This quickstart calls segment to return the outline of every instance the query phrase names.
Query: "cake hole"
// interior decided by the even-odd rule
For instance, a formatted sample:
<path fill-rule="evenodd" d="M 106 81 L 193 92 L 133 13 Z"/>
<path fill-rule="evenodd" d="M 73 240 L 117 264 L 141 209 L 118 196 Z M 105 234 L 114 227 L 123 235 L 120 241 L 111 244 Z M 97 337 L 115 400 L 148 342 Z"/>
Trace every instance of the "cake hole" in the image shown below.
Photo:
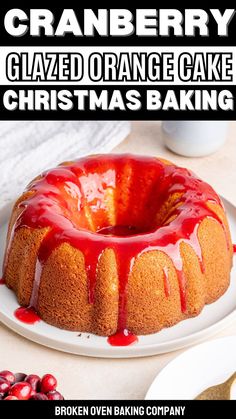
<path fill-rule="evenodd" d="M 165 225 L 171 216 L 175 218 L 178 206 L 182 204 L 180 200 L 181 192 L 169 192 L 169 187 L 173 188 L 171 177 L 166 177 L 163 182 L 163 165 L 155 161 L 130 161 L 128 165 L 126 161 L 115 159 L 108 164 L 102 165 L 95 161 L 90 161 L 83 170 L 82 173 L 73 171 L 79 181 L 68 181 L 68 173 L 59 175 L 57 170 L 54 177 L 63 191 L 62 204 L 64 216 L 77 228 L 107 236 L 126 237 L 144 234 L 148 234 Z"/>
<path fill-rule="evenodd" d="M 133 226 L 129 226 L 123 225 L 125 226 L 119 225 L 115 226 L 110 226 L 102 228 L 97 231 L 98 234 L 100 234 L 108 236 L 112 236 L 125 237 L 145 233 L 145 231 L 140 228 Z"/>

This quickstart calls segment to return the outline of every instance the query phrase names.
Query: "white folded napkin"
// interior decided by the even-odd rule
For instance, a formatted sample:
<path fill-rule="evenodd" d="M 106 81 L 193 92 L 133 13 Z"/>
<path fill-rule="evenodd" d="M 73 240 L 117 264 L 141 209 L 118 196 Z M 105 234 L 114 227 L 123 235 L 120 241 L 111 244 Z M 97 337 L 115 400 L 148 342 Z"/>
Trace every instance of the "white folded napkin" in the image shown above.
<path fill-rule="evenodd" d="M 46 169 L 54 166 L 65 160 L 74 159 L 87 154 L 104 153 L 109 152 L 127 136 L 130 130 L 130 123 L 122 121 L 19 121 L 5 121 L 0 123 L 0 210 L 19 195 L 33 178 Z"/>

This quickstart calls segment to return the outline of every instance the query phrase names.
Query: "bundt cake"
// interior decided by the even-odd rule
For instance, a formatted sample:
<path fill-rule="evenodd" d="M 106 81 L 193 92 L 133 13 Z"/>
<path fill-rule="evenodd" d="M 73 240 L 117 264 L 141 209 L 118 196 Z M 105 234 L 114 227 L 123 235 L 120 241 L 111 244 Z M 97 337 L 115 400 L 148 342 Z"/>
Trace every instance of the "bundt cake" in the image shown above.
<path fill-rule="evenodd" d="M 14 206 L 9 227 L 4 266 L 4 278 L 7 286 L 14 291 L 21 306 L 32 307 L 44 321 L 61 328 L 81 332 L 85 331 L 109 337 L 110 343 L 123 345 L 133 342 L 137 334 L 150 334 L 173 325 L 182 320 L 199 314 L 205 305 L 214 302 L 224 293 L 229 285 L 233 251 L 229 229 L 222 202 L 212 187 L 187 170 L 162 159 L 125 154 L 121 155 L 98 155 L 82 158 L 74 162 L 66 162 L 34 179 Z"/>

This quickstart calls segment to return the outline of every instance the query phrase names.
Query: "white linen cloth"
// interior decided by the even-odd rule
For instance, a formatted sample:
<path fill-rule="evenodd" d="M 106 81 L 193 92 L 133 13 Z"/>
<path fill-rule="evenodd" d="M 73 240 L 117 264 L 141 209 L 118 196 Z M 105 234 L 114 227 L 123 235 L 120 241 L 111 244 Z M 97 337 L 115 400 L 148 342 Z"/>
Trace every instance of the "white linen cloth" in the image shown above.
<path fill-rule="evenodd" d="M 130 130 L 130 123 L 123 121 L 12 121 L 2 121 L 0 124 L 0 210 L 8 204 L 20 194 L 31 180 L 43 171 L 64 161 L 77 158 L 84 155 L 109 152 L 127 136 Z"/>

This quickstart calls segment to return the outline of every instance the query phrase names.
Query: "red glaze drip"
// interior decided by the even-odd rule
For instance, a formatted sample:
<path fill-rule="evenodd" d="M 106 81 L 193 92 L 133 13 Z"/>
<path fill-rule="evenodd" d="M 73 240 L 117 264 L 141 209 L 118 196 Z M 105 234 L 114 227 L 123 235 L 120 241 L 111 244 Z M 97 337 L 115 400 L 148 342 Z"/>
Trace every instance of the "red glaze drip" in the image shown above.
<path fill-rule="evenodd" d="M 40 318 L 32 307 L 24 308 L 26 307 L 19 307 L 19 308 L 15 310 L 14 314 L 16 318 L 20 321 L 24 323 L 30 324 L 34 324 L 42 319 L 40 319 Z"/>
<path fill-rule="evenodd" d="M 144 252 L 158 250 L 164 252 L 171 260 L 175 267 L 179 283 L 181 308 L 184 313 L 187 307 L 186 296 L 186 287 L 180 245 L 183 241 L 192 246 L 198 258 L 202 272 L 204 272 L 204 263 L 197 233 L 199 224 L 207 217 L 215 219 L 224 228 L 222 220 L 208 207 L 208 202 L 222 206 L 220 199 L 211 187 L 186 169 L 166 164 L 156 158 L 127 155 L 107 155 L 103 156 L 94 156 L 81 159 L 68 166 L 61 166 L 44 173 L 41 178 L 31 183 L 27 190 L 35 192 L 30 197 L 20 204 L 21 213 L 15 225 L 14 230 L 24 227 L 33 228 L 49 228 L 49 232 L 44 239 L 38 253 L 34 285 L 31 297 L 31 305 L 37 310 L 38 291 L 42 269 L 53 249 L 65 242 L 82 251 L 84 255 L 89 284 L 88 300 L 92 304 L 95 298 L 96 272 L 98 261 L 105 248 L 112 248 L 116 255 L 119 278 L 119 315 L 117 331 L 117 342 L 123 334 L 127 343 L 131 335 L 126 333 L 127 327 L 127 292 L 128 277 L 135 259 Z M 163 204 L 175 193 L 174 202 L 159 222 L 156 221 Z M 165 292 L 168 297 L 169 291 L 167 278 L 164 274 Z"/>
<path fill-rule="evenodd" d="M 108 343 L 113 346 L 128 346 L 137 342 L 138 340 L 137 336 L 133 334 L 126 329 L 119 331 L 114 335 L 108 337 Z"/>
<path fill-rule="evenodd" d="M 165 266 L 163 270 L 164 280 L 164 288 L 166 297 L 169 297 L 171 293 L 171 289 L 168 273 L 168 268 L 166 267 Z"/>
<path fill-rule="evenodd" d="M 4 285 L 5 284 L 5 280 L 2 278 L 0 278 L 0 285 Z"/>
<path fill-rule="evenodd" d="M 42 265 L 37 258 L 35 269 L 34 283 L 31 295 L 30 303 L 30 307 L 34 307 L 37 308 L 38 294 L 40 283 L 42 271 Z"/>
<path fill-rule="evenodd" d="M 233 244 L 233 252 L 236 253 L 236 244 Z"/>

